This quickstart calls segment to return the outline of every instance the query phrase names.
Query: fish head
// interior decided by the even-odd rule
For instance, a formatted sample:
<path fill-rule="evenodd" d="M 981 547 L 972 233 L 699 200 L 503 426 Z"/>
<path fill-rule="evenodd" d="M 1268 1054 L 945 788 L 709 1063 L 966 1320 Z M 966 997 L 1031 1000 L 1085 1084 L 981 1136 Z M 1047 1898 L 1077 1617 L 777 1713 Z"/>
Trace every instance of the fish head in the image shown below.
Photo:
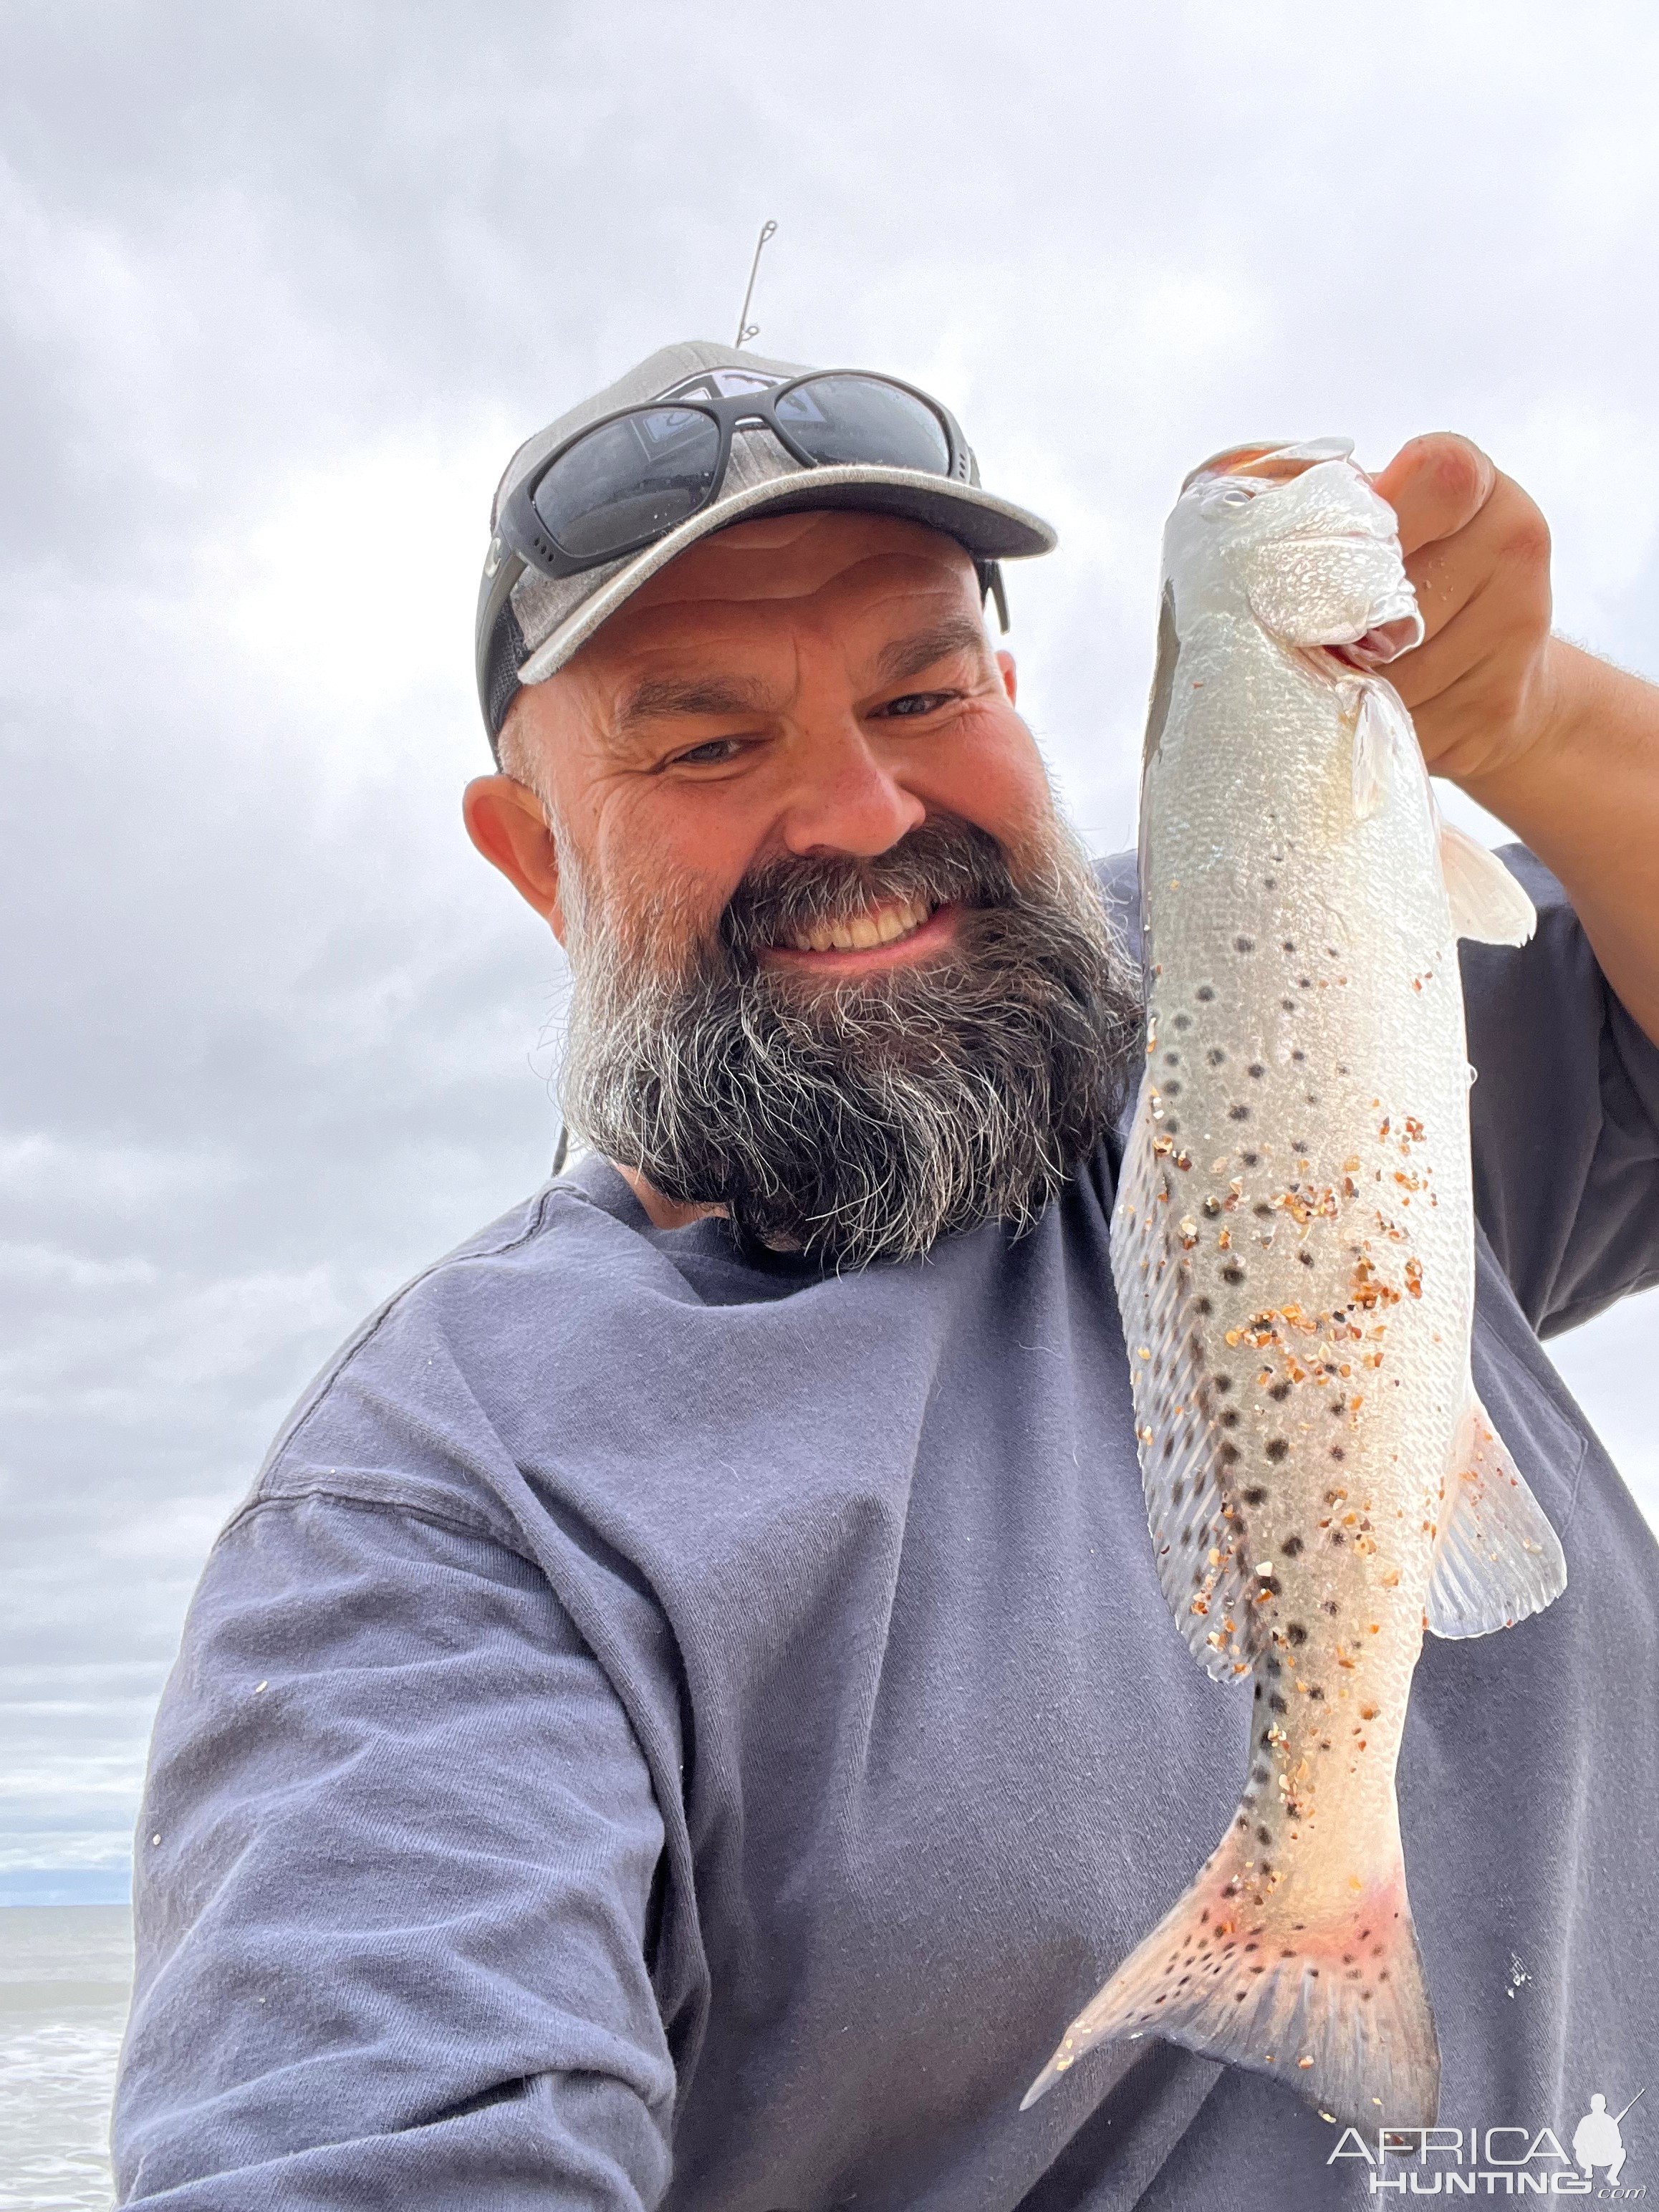
<path fill-rule="evenodd" d="M 1424 627 L 1401 555 L 1395 515 L 1352 459 L 1352 441 L 1327 438 L 1293 445 L 1263 443 L 1231 448 L 1201 465 L 1186 480 L 1165 532 L 1165 574 L 1173 590 L 1176 626 L 1184 635 L 1195 615 L 1249 611 L 1268 633 L 1290 648 L 1322 649 L 1362 672 L 1375 669 L 1420 642 Z"/>

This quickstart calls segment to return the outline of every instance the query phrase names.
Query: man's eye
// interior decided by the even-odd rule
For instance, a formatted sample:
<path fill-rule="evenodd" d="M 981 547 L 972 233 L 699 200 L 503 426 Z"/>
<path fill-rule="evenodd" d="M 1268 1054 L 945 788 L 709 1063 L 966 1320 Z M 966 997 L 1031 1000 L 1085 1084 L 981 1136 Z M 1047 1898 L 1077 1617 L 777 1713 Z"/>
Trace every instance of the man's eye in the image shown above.
<path fill-rule="evenodd" d="M 946 691 L 937 691 L 903 696 L 889 702 L 879 711 L 884 714 L 896 718 L 912 718 L 933 713 L 957 695 Z"/>
<path fill-rule="evenodd" d="M 672 765 L 721 764 L 736 757 L 741 749 L 739 741 L 731 738 L 722 738 L 706 742 L 673 757 Z"/>

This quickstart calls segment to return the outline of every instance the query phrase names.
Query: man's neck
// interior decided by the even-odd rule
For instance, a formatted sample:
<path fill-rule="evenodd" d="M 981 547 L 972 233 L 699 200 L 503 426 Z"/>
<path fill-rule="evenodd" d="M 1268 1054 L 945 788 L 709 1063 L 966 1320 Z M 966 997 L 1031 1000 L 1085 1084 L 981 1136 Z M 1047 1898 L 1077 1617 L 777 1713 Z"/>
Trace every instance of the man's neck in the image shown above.
<path fill-rule="evenodd" d="M 665 1197 L 639 1170 L 616 1162 L 611 1163 L 631 1188 L 653 1226 L 665 1230 L 680 1229 L 700 1218 L 721 1216 L 726 1209 L 713 1204 L 678 1202 Z"/>

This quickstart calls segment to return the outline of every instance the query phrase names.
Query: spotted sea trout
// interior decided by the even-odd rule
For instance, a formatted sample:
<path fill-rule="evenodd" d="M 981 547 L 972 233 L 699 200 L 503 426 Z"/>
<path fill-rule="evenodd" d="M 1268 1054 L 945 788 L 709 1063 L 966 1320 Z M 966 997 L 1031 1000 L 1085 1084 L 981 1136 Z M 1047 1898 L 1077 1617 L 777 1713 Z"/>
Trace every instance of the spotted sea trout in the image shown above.
<path fill-rule="evenodd" d="M 1166 527 L 1160 647 L 1143 761 L 1139 849 L 1148 1003 L 1147 1060 L 1112 1224 L 1112 1261 L 1130 1360 L 1140 1461 L 1158 1576 L 1181 1632 L 1212 1677 L 1252 1684 L 1250 1759 L 1237 1814 L 1190 1887 L 1072 2024 L 1025 2104 L 1100 2041 L 1152 2035 L 1286 2081 L 1328 2117 L 1367 2127 L 1434 2123 L 1439 2049 L 1406 1886 L 1394 1777 L 1422 1635 L 1469 1637 L 1504 1627 L 1551 1603 L 1566 1582 L 1561 1546 L 1477 1399 L 1470 1373 L 1474 1262 L 1466 1039 L 1455 940 L 1522 944 L 1534 926 L 1531 902 L 1494 854 L 1442 822 L 1407 711 L 1377 670 L 1423 634 L 1391 514 L 1338 441 L 1225 453 L 1189 477 Z"/>

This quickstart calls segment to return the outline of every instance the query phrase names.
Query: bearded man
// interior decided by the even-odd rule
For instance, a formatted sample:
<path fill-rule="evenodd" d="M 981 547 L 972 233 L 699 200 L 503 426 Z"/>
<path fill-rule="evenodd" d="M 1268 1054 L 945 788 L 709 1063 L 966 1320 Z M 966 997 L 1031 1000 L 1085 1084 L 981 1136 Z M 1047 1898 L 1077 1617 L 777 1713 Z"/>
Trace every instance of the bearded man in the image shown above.
<path fill-rule="evenodd" d="M 1194 1668 L 1167 1613 L 1149 1544 L 1107 1234 L 1139 1003 L 1130 870 L 1092 866 L 1058 813 L 982 605 L 1053 533 L 984 488 L 955 419 L 907 386 L 691 343 L 661 352 L 520 449 L 502 480 L 478 613 L 480 695 L 501 769 L 466 793 L 471 836 L 567 947 L 574 984 L 564 1101 L 580 1159 L 386 1305 L 307 1392 L 210 1560 L 159 1720 L 139 1837 L 137 1988 L 116 2120 L 123 2201 L 196 2212 L 355 2205 L 790 2212 L 1316 2206 L 1369 2202 L 1370 2162 L 1332 2161 L 1332 2130 L 1279 2086 L 1155 2040 L 1101 2048 L 1024 2115 L 1018 2098 L 1070 2016 L 1183 1887 L 1232 1809 L 1250 1711 Z M 1404 1837 L 1440 2031 L 1448 2119 L 1549 2127 L 1632 2069 L 1659 2024 L 1651 1876 L 1634 1840 L 1659 1817 L 1653 1540 L 1538 1341 L 1659 1275 L 1659 694 L 1550 636 L 1547 533 L 1534 506 L 1465 441 L 1419 440 L 1385 471 L 1429 635 L 1398 672 L 1428 757 L 1528 840 L 1507 855 L 1541 917 L 1528 947 L 1466 951 L 1480 1252 L 1475 1382 L 1569 1553 L 1566 1595 L 1510 1635 L 1423 1653 L 1402 1760 Z"/>

